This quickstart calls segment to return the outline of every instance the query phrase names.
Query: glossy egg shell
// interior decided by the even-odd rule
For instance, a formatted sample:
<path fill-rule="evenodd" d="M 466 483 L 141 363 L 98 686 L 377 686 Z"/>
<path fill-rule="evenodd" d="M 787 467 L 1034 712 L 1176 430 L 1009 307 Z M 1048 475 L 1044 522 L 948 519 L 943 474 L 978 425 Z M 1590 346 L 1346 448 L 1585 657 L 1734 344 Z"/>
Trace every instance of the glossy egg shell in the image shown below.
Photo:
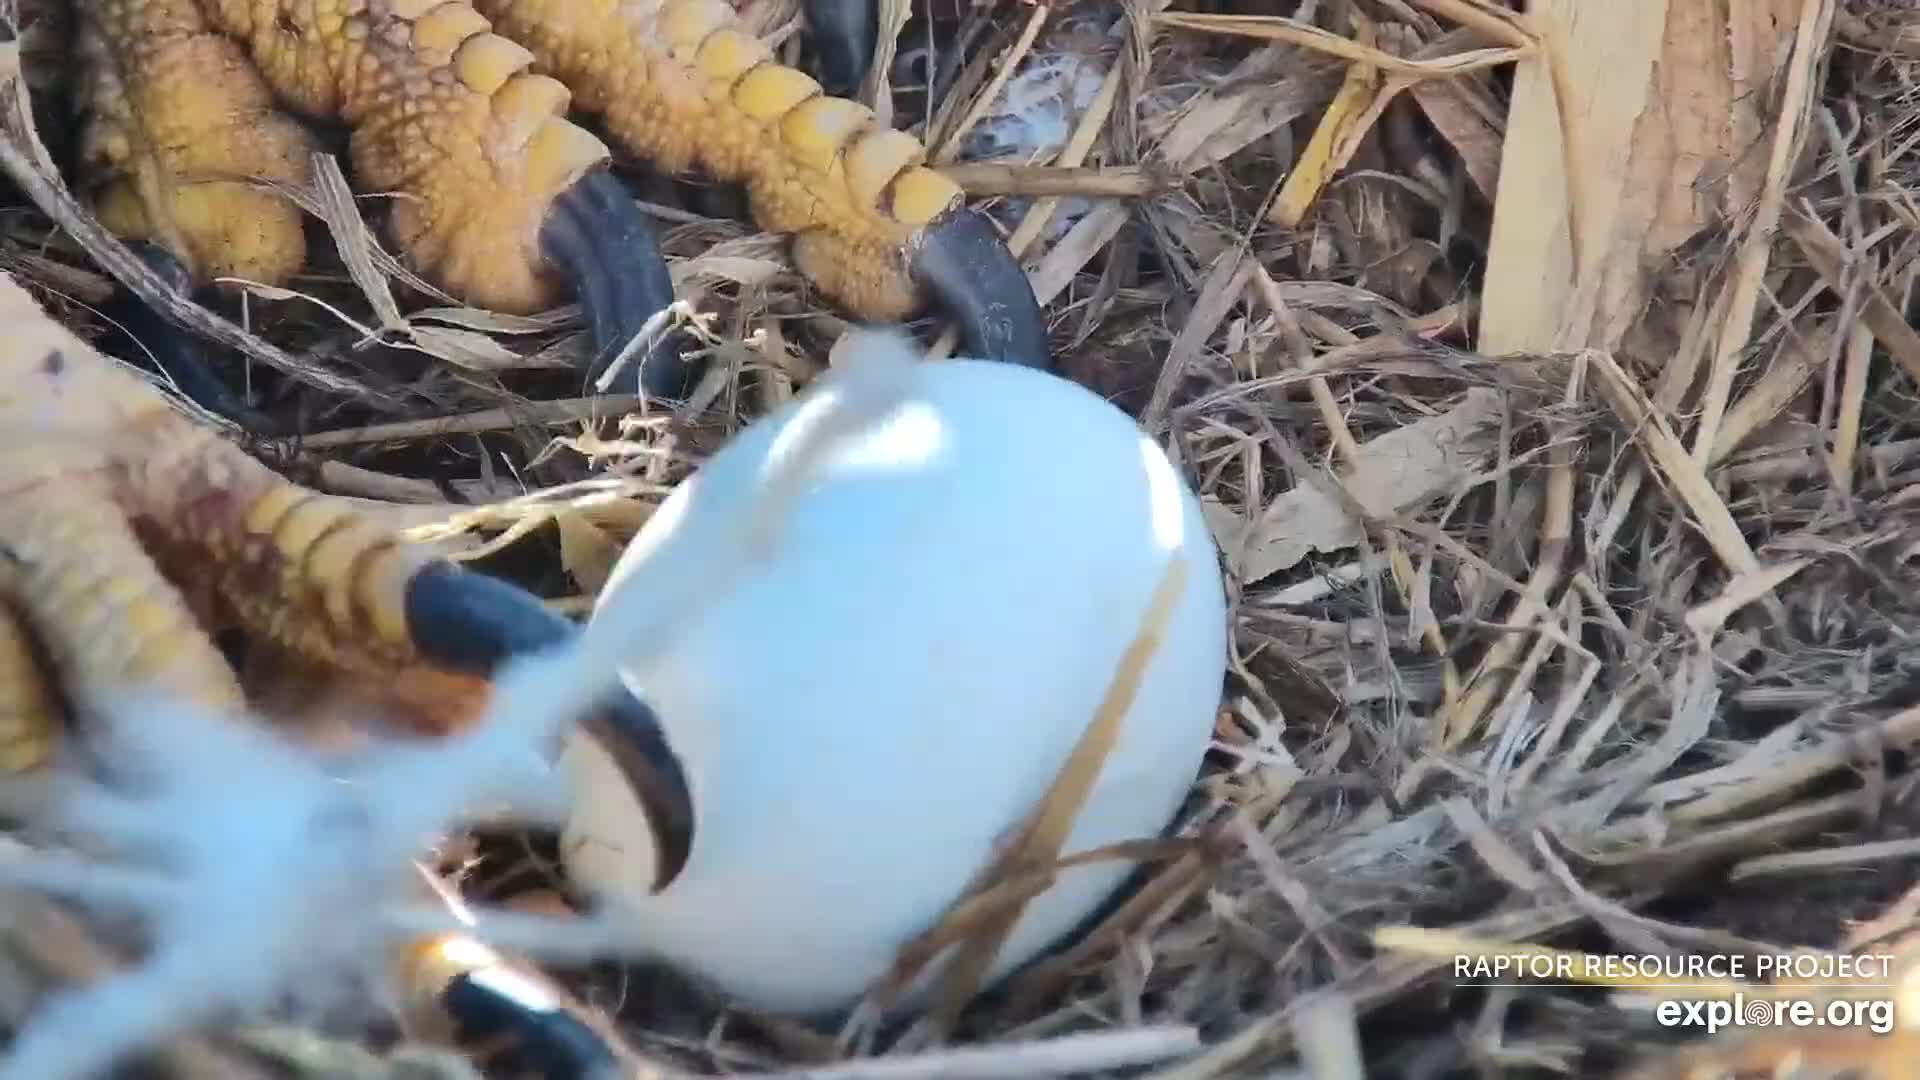
<path fill-rule="evenodd" d="M 1184 591 L 1065 852 L 1160 835 L 1188 793 L 1210 743 L 1227 663 L 1227 616 L 1216 550 L 1193 493 L 1158 446 L 1123 412 L 1072 382 L 1024 367 L 962 359 L 920 365 L 914 402 L 832 457 L 794 506 L 772 559 L 690 621 L 647 664 L 622 672 L 630 688 L 657 709 L 693 785 L 695 841 L 685 872 L 659 895 L 648 895 L 653 861 L 648 835 L 604 751 L 576 737 L 563 752 L 577 801 L 562 843 L 573 882 L 631 907 L 640 939 L 659 958 L 762 1010 L 819 1016 L 851 1005 L 891 964 L 898 946 L 933 924 L 1050 785 L 1102 700 L 1173 551 L 1188 561 Z M 748 427 L 669 497 L 628 548 L 598 606 L 648 603 L 632 572 L 641 555 L 673 539 L 690 496 L 742 507 L 793 407 Z M 996 979 L 1061 938 L 1104 900 L 1132 867 L 1108 862 L 1069 871 L 1025 913 L 990 974 Z"/>

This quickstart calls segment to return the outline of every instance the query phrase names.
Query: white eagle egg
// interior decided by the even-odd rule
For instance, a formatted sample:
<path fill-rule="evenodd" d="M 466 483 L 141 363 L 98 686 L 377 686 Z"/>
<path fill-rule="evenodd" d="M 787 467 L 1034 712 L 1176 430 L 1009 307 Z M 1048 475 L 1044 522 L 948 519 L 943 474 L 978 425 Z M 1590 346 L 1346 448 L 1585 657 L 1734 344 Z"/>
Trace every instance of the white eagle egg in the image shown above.
<path fill-rule="evenodd" d="M 601 743 L 575 736 L 563 751 L 575 802 L 561 841 L 568 875 L 591 896 L 615 899 L 631 914 L 639 948 L 759 1010 L 820 1017 L 851 1006 L 893 963 L 897 948 L 934 924 L 1047 791 L 1095 713 L 1174 553 L 1187 561 L 1184 590 L 1063 854 L 1162 834 L 1191 788 L 1210 743 L 1227 667 L 1227 615 L 1217 553 L 1194 494 L 1162 451 L 1129 416 L 1077 384 L 1034 369 L 983 360 L 922 363 L 908 404 L 827 456 L 792 504 L 771 557 L 688 619 L 643 665 L 622 672 L 628 687 L 657 711 L 692 785 L 693 847 L 680 875 L 653 894 L 654 854 L 638 801 Z M 647 604 L 632 569 L 686 526 L 688 498 L 716 507 L 749 500 L 794 406 L 747 427 L 674 492 L 635 538 L 601 595 L 596 620 L 616 605 Z M 1112 860 L 1069 870 L 1026 910 L 988 974 L 995 981 L 1059 941 L 1109 897 L 1132 867 Z"/>

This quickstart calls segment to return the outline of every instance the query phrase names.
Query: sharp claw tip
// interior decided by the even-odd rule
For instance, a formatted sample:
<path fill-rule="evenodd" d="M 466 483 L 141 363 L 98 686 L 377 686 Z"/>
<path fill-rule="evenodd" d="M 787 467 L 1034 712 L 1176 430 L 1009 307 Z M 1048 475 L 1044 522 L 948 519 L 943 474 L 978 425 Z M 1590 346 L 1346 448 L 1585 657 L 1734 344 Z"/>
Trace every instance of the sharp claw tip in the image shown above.
<path fill-rule="evenodd" d="M 675 299 L 671 277 L 647 219 L 618 179 L 603 168 L 587 174 L 556 199 L 540 237 L 542 251 L 570 282 L 591 328 L 592 358 L 587 368 L 596 384 L 606 368 L 653 316 L 667 309 Z M 689 365 L 680 356 L 684 342 L 671 334 L 653 348 L 644 367 L 632 360 L 608 391 L 672 398 Z"/>
<path fill-rule="evenodd" d="M 962 207 L 925 228 L 911 257 L 912 273 L 961 328 L 968 352 L 980 358 L 1000 360 L 1050 370 L 1053 365 L 1045 323 L 1029 279 L 992 225 L 977 211 Z"/>
<path fill-rule="evenodd" d="M 548 609 L 530 594 L 502 581 L 436 560 L 415 573 L 406 590 L 406 613 L 416 648 L 431 662 L 453 670 L 490 675 L 509 659 L 550 647 L 577 634 L 574 624 Z M 656 846 L 655 893 L 663 890 L 675 880 L 688 862 L 695 828 L 691 788 L 684 769 L 654 711 L 626 690 L 592 710 L 582 725 L 618 768 L 638 801 Z"/>
<path fill-rule="evenodd" d="M 664 731 L 653 711 L 636 697 L 623 691 L 618 699 L 594 714 L 585 725 L 585 732 L 613 764 L 637 802 L 647 830 L 653 841 L 655 864 L 651 892 L 658 894 L 668 888 L 684 869 L 690 856 L 695 828 L 691 786 L 677 754 L 671 750 Z"/>

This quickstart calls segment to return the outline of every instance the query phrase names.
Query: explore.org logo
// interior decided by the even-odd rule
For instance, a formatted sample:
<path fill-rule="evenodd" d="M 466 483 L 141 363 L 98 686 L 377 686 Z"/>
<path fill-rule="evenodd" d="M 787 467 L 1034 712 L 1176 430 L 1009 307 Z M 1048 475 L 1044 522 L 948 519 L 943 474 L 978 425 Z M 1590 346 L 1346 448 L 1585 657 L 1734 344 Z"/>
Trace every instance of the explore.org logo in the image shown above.
<path fill-rule="evenodd" d="M 1893 1031 L 1894 1005 L 1891 999 L 1841 999 L 1818 1001 L 1806 999 L 1750 998 L 1738 991 L 1729 998 L 1711 999 L 1664 999 L 1653 1007 L 1657 1022 L 1666 1027 L 1702 1027 L 1709 1034 L 1728 1028 L 1785 1026 L 1796 1027 L 1864 1027 L 1875 1034 L 1884 1035 Z"/>

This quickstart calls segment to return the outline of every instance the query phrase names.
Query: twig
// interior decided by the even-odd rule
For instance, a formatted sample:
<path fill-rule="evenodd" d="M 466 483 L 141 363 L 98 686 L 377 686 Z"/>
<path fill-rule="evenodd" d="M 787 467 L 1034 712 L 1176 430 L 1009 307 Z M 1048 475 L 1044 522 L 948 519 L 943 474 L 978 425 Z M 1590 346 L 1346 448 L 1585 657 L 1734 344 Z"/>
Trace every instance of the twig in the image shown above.
<path fill-rule="evenodd" d="M 1512 12 L 1495 8 L 1481 0 L 1409 0 L 1414 6 L 1426 10 L 1482 32 L 1515 48 L 1528 49 L 1536 44 L 1517 23 Z"/>
<path fill-rule="evenodd" d="M 1145 1080 L 1215 1080 L 1219 1077 L 1246 1074 L 1246 1060 L 1261 1049 L 1271 1051 L 1290 1042 L 1294 1017 L 1314 1005 L 1303 998 L 1296 998 L 1286 1006 L 1256 1020 L 1192 1060 L 1148 1074 Z M 1359 973 L 1332 984 L 1350 998 L 1360 1014 L 1429 975 L 1451 967 L 1452 955 L 1395 955 L 1383 949 Z M 1516 941 L 1550 932 L 1584 920 L 1585 914 L 1571 905 L 1560 905 L 1499 914 L 1469 925 L 1454 928 L 1456 932 L 1480 934 Z"/>
<path fill-rule="evenodd" d="M 1166 13 L 1154 17 L 1159 24 L 1182 29 L 1239 36 L 1289 44 L 1321 52 L 1351 62 L 1375 65 L 1387 74 L 1431 78 L 1456 76 L 1495 67 L 1527 58 L 1534 53 L 1534 46 L 1474 49 L 1440 58 L 1411 61 L 1294 20 L 1275 16 Z"/>
<path fill-rule="evenodd" d="M 958 152 L 965 137 L 999 96 L 1032 46 L 1050 10 L 1050 4 L 1034 4 L 1021 35 L 1001 59 L 999 68 L 990 84 L 976 95 L 968 110 L 941 141 L 941 145 L 932 157 L 933 164 L 944 166 L 951 163 Z"/>
<path fill-rule="evenodd" d="M 1834 428 L 1831 469 L 1834 494 L 1844 499 L 1853 493 L 1855 463 L 1861 444 L 1861 428 L 1868 372 L 1875 340 L 1871 327 L 1857 323 L 1848 335 L 1841 395 Z"/>
<path fill-rule="evenodd" d="M 621 371 L 637 356 L 649 356 L 654 348 L 681 318 L 691 320 L 693 313 L 691 305 L 684 300 L 676 300 L 648 318 L 637 333 L 628 340 L 597 378 L 595 388 L 603 394 L 610 388 Z"/>
<path fill-rule="evenodd" d="M 1653 406 L 1636 382 L 1606 352 L 1590 351 L 1596 386 L 1629 430 L 1634 431 L 1656 467 L 1664 473 L 1676 489 L 1718 557 L 1733 573 L 1749 573 L 1759 571 L 1761 565 L 1723 500 L 1719 497 L 1700 465 L 1688 456 L 1662 415 Z M 1776 612 L 1778 601 L 1769 598 Z"/>
<path fill-rule="evenodd" d="M 1861 285 L 1866 295 L 1859 316 L 1892 358 L 1916 383 L 1920 383 L 1920 333 L 1907 323 L 1900 311 L 1872 281 L 1863 281 Z M 1842 241 L 1817 219 L 1805 213 L 1787 219 L 1783 227 L 1831 290 L 1840 293 L 1845 284 L 1842 262 L 1846 255 Z"/>
<path fill-rule="evenodd" d="M 1506 680 L 1507 670 L 1526 643 L 1525 632 L 1538 632 L 1536 612 L 1547 614 L 1547 596 L 1561 585 L 1570 544 L 1575 481 L 1571 445 L 1579 436 L 1564 423 L 1553 424 L 1549 456 L 1546 505 L 1542 509 L 1541 529 L 1535 566 L 1506 625 L 1514 631 L 1498 637 L 1467 678 L 1465 689 L 1442 712 L 1442 720 L 1432 733 L 1436 744 L 1449 749 L 1457 747 L 1476 731 Z M 1576 364 L 1566 389 L 1565 401 L 1570 404 L 1581 395 L 1585 364 Z"/>
<path fill-rule="evenodd" d="M 1920 839 L 1908 838 L 1896 840 L 1838 846 L 1814 851 L 1793 852 L 1758 856 L 1744 860 L 1730 869 L 1728 878 L 1734 882 L 1771 874 L 1802 873 L 1810 870 L 1840 866 L 1857 865 L 1891 860 L 1920 858 Z"/>
<path fill-rule="evenodd" d="M 1142 198 L 1164 193 L 1178 187 L 1178 181 L 1163 172 L 1134 166 L 1090 167 L 1041 166 L 992 163 L 966 163 L 943 166 L 937 171 L 962 187 L 969 196 L 1075 196 L 1105 198 Z"/>
<path fill-rule="evenodd" d="M 1824 325 L 1816 325 L 1805 332 L 1806 343 L 1791 338 L 1786 340 L 1769 368 L 1726 413 L 1709 459 L 1710 466 L 1722 462 L 1748 439 L 1787 410 L 1821 369 L 1826 368 L 1837 344 L 1832 326 L 1843 320 L 1835 319 Z"/>
<path fill-rule="evenodd" d="M 1870 746 L 1904 750 L 1920 742 L 1920 706 L 1898 712 L 1852 740 L 1831 740 L 1806 750 L 1781 756 L 1764 774 L 1742 784 L 1712 790 L 1693 801 L 1668 809 L 1669 820 L 1676 824 L 1697 824 L 1732 815 L 1751 807 L 1768 802 L 1823 775 L 1849 766 L 1859 748 Z"/>
<path fill-rule="evenodd" d="M 1202 1046 L 1196 1028 L 1171 1025 L 1065 1036 L 1053 1039 L 931 1051 L 897 1058 L 874 1058 L 800 1069 L 761 1074 L 762 1080 L 1022 1080 L 1029 1077 L 1081 1075 L 1158 1063 L 1196 1051 Z"/>
<path fill-rule="evenodd" d="M 1187 318 L 1168 349 L 1147 404 L 1140 413 L 1141 426 L 1151 432 L 1160 433 L 1167 419 L 1174 395 L 1192 360 L 1198 356 L 1230 312 L 1240 303 L 1253 269 L 1259 265 L 1257 257 L 1249 253 L 1244 240 L 1233 249 L 1221 253 L 1201 285 Z"/>
<path fill-rule="evenodd" d="M 1305 370 L 1315 366 L 1311 348 L 1278 287 L 1268 272 L 1254 260 L 1248 260 L 1252 267 L 1252 281 L 1279 324 L 1281 335 L 1299 368 Z M 1348 427 L 1326 377 L 1317 375 L 1308 381 L 1310 394 L 1333 443 L 1335 451 L 1350 468 L 1356 467 L 1364 455 Z M 1398 535 L 1387 532 L 1384 538 L 1389 562 L 1402 605 L 1409 611 L 1415 610 L 1416 571 Z M 1451 705 L 1460 692 L 1460 677 L 1438 623 L 1429 618 L 1421 628 L 1421 638 L 1433 655 L 1441 659 L 1444 700 Z"/>
<path fill-rule="evenodd" d="M 1410 81 L 1402 77 L 1388 80 L 1377 66 L 1357 60 L 1349 65 L 1341 86 L 1290 170 L 1268 212 L 1268 220 L 1287 229 L 1297 229 L 1322 189 L 1353 155 L 1385 107 Z M 1359 43 L 1371 49 L 1376 36 L 1371 23 L 1361 21 L 1357 13 Z"/>
<path fill-rule="evenodd" d="M 466 434 L 507 429 L 523 424 L 553 424 L 617 416 L 644 403 L 644 397 L 632 395 L 600 395 L 591 397 L 528 402 L 509 408 L 492 408 L 464 414 L 428 419 L 395 422 L 322 432 L 303 437 L 300 441 L 303 448 L 320 449 L 377 442 L 410 440 L 453 434 Z"/>
<path fill-rule="evenodd" d="M 1726 318 L 1720 329 L 1692 449 L 1693 460 L 1703 466 L 1710 460 L 1735 377 L 1737 356 L 1750 340 L 1762 282 L 1771 252 L 1775 231 L 1780 221 L 1787 176 L 1810 103 L 1809 88 L 1820 41 L 1832 12 L 1832 0 L 1803 0 L 1794 53 L 1779 107 L 1769 164 L 1761 196 L 1743 240 Z"/>

